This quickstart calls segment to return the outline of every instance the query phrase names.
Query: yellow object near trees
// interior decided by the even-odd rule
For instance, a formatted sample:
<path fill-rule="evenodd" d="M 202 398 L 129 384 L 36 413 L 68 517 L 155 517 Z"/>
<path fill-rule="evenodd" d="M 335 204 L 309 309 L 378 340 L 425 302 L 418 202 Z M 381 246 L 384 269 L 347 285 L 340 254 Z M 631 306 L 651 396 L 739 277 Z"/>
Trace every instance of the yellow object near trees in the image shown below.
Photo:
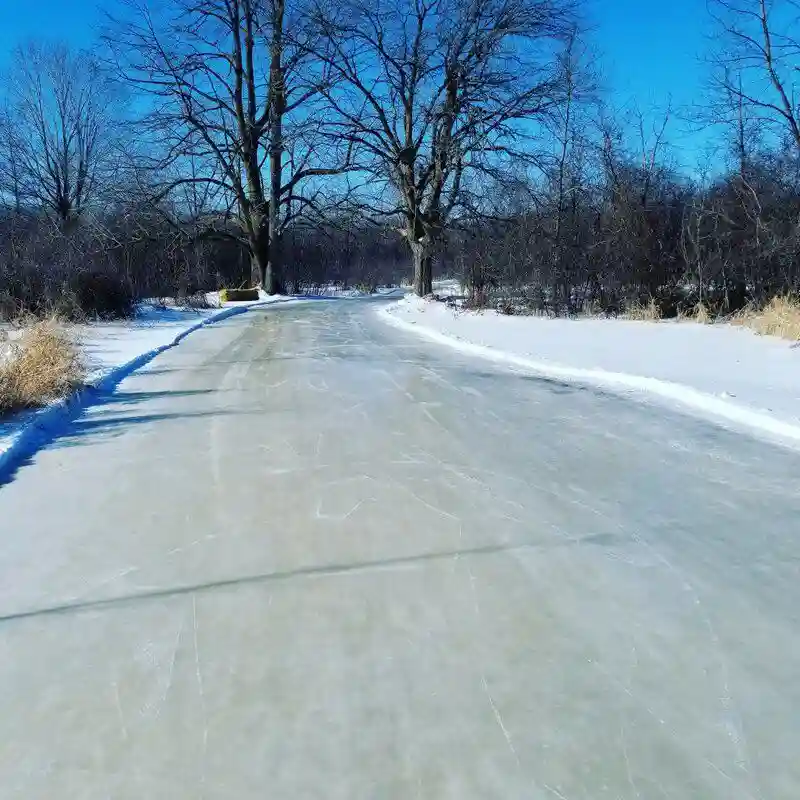
<path fill-rule="evenodd" d="M 252 301 L 260 299 L 258 289 L 254 288 L 252 289 L 222 289 L 219 293 L 220 303 L 231 302 Z"/>

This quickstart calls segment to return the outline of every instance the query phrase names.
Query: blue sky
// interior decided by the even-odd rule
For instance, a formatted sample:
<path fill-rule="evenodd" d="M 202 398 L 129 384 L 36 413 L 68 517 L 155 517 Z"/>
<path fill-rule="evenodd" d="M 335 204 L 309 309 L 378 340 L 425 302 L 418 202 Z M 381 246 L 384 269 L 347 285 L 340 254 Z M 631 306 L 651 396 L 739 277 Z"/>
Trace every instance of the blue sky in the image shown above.
<path fill-rule="evenodd" d="M 709 43 L 703 38 L 708 29 L 705 1 L 699 0 L 583 0 L 586 15 L 595 28 L 590 39 L 600 52 L 602 67 L 611 102 L 617 107 L 635 101 L 644 112 L 665 108 L 671 96 L 674 107 L 678 108 L 702 100 L 704 70 L 697 60 Z M 79 46 L 90 46 L 103 10 L 113 13 L 117 0 L 21 0 L 0 0 L 0 67 L 6 61 L 8 52 L 19 42 L 41 34 L 44 19 L 48 36 L 64 39 Z M 691 170 L 704 136 L 686 136 L 677 118 L 668 138 L 683 151 L 678 153 L 679 163 Z"/>
<path fill-rule="evenodd" d="M 101 7 L 111 11 L 117 3 L 111 0 L 35 0 L 0 0 L 0 63 L 5 62 L 9 51 L 17 44 L 27 39 L 44 36 L 55 39 L 61 39 L 87 47 L 92 41 L 95 26 L 101 18 Z"/>
<path fill-rule="evenodd" d="M 709 134 L 690 133 L 679 118 L 681 109 L 703 102 L 707 72 L 700 60 L 709 48 L 710 23 L 704 0 L 588 0 L 587 15 L 594 28 L 591 39 L 601 54 L 601 64 L 611 100 L 616 107 L 635 102 L 643 112 L 652 112 L 658 119 L 671 101 L 676 114 L 667 138 L 682 151 L 676 154 L 683 167 L 691 170 Z"/>
<path fill-rule="evenodd" d="M 665 104 L 671 92 L 676 103 L 693 101 L 702 90 L 705 69 L 697 60 L 709 46 L 704 36 L 709 28 L 705 2 L 699 0 L 589 0 L 587 15 L 596 28 L 591 37 L 602 53 L 603 65 L 615 94 L 635 96 L 642 103 Z"/>

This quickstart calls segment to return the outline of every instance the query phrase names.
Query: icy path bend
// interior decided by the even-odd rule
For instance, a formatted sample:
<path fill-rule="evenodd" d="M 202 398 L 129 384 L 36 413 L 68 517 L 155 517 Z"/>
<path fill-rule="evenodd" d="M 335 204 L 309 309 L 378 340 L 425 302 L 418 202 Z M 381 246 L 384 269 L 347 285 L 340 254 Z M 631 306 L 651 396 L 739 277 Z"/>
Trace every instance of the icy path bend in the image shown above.
<path fill-rule="evenodd" d="M 0 789 L 3 798 L 287 798 L 361 799 L 577 798 L 792 799 L 800 795 L 800 683 L 798 541 L 800 457 L 685 417 L 588 389 L 512 374 L 381 325 L 364 301 L 250 313 L 196 333 L 92 408 L 0 491 Z"/>

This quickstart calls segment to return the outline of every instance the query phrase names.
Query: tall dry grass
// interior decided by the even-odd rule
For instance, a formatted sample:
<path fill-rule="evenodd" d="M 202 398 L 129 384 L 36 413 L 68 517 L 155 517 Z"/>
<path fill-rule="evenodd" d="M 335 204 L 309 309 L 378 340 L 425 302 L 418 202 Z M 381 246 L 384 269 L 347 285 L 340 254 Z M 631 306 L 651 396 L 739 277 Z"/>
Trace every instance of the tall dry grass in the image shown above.
<path fill-rule="evenodd" d="M 789 296 L 774 297 L 767 306 L 760 310 L 746 310 L 736 315 L 730 322 L 752 329 L 760 334 L 775 336 L 795 341 L 800 341 L 800 298 Z"/>
<path fill-rule="evenodd" d="M 0 414 L 40 406 L 66 395 L 80 385 L 84 378 L 85 371 L 79 350 L 64 329 L 54 320 L 44 320 L 25 327 L 20 337 L 6 343 L 6 349 L 0 358 Z"/>
<path fill-rule="evenodd" d="M 717 320 L 709 308 L 701 301 L 685 311 L 679 311 L 678 316 L 678 320 L 684 322 L 692 322 L 705 325 L 712 324 Z"/>
<path fill-rule="evenodd" d="M 662 316 L 661 310 L 653 297 L 647 304 L 637 303 L 630 304 L 623 315 L 630 320 L 655 322 L 661 320 Z"/>

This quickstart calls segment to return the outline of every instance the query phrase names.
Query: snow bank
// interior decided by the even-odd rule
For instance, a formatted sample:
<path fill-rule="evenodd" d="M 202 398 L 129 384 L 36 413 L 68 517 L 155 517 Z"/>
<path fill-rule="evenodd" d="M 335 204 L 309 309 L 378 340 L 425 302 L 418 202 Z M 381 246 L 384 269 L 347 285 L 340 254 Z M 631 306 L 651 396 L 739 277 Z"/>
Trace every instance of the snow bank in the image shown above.
<path fill-rule="evenodd" d="M 452 297 L 464 294 L 464 289 L 461 283 L 456 279 L 441 279 L 432 283 L 433 293 L 441 297 Z"/>
<path fill-rule="evenodd" d="M 148 305 L 140 306 L 135 320 L 74 326 L 74 332 L 87 361 L 89 372 L 85 388 L 72 396 L 56 402 L 40 410 L 15 416 L 0 422 L 0 485 L 8 481 L 21 464 L 54 437 L 61 428 L 90 404 L 99 392 L 113 391 L 123 379 L 200 328 L 246 312 L 253 307 L 287 302 L 298 303 L 306 300 L 279 296 L 265 296 L 263 300 L 228 304 L 220 308 L 194 310 Z"/>
<path fill-rule="evenodd" d="M 800 444 L 800 347 L 784 340 L 759 336 L 745 329 L 726 325 L 704 325 L 681 322 L 654 323 L 622 320 L 590 319 L 568 320 L 533 317 L 508 317 L 489 311 L 479 313 L 455 312 L 442 304 L 409 297 L 378 311 L 384 321 L 463 351 L 505 363 L 521 369 L 566 380 L 602 386 L 623 393 L 646 394 L 694 412 L 758 432 L 779 440 Z"/>

